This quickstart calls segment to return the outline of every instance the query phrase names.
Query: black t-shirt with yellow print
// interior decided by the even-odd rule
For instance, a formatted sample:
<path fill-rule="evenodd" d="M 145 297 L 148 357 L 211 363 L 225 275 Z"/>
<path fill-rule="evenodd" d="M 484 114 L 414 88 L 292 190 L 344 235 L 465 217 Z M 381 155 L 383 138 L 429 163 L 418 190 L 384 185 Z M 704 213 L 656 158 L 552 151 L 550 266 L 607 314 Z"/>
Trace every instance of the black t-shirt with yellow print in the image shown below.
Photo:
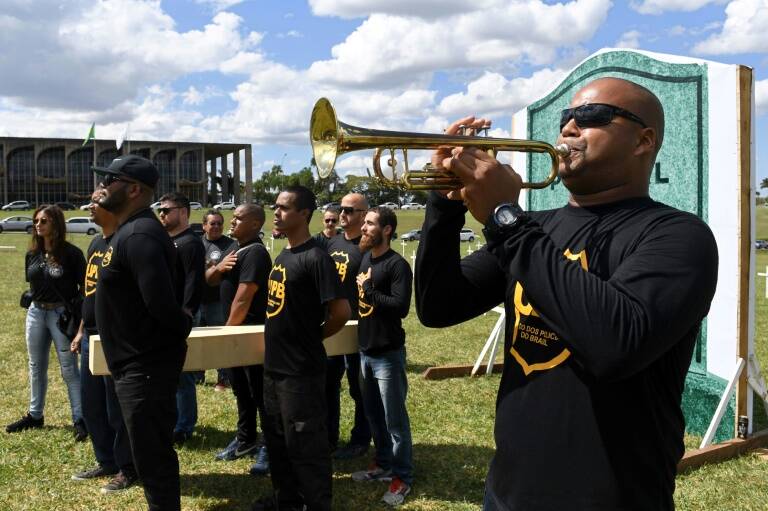
<path fill-rule="evenodd" d="M 358 319 L 358 292 L 356 280 L 356 276 L 362 259 L 362 254 L 359 248 L 360 236 L 352 239 L 347 239 L 343 233 L 325 240 L 321 245 L 325 246 L 328 253 L 333 260 L 335 264 L 337 272 L 341 281 L 345 296 L 349 300 L 352 313 L 351 317 L 352 321 Z"/>
<path fill-rule="evenodd" d="M 296 247 L 284 248 L 274 261 L 267 285 L 268 292 L 265 331 L 265 356 L 264 367 L 267 372 L 294 376 L 319 374 L 325 371 L 327 357 L 323 344 L 322 326 L 326 316 L 326 303 L 345 296 L 333 261 L 312 237 L 306 242 Z"/>
<path fill-rule="evenodd" d="M 111 236 L 107 238 L 97 234 L 92 240 L 87 251 L 85 280 L 84 281 L 84 298 L 82 306 L 82 316 L 84 327 L 89 334 L 96 334 L 95 294 L 102 260 L 108 249 Z"/>
<path fill-rule="evenodd" d="M 554 210 L 530 213 L 530 219 L 501 244 L 476 251 L 462 260 L 457 237 L 467 211 L 461 203 L 430 195 L 415 270 L 417 312 L 427 326 L 447 326 L 468 320 L 504 301 L 506 313 L 504 368 L 496 405 L 495 439 L 497 450 L 489 470 L 485 493 L 493 509 L 506 510 L 672 510 L 676 466 L 683 453 L 684 421 L 680 407 L 682 391 L 701 322 L 709 310 L 717 279 L 718 260 L 716 243 L 708 226 L 695 216 L 642 197 L 585 209 L 569 206 Z"/>

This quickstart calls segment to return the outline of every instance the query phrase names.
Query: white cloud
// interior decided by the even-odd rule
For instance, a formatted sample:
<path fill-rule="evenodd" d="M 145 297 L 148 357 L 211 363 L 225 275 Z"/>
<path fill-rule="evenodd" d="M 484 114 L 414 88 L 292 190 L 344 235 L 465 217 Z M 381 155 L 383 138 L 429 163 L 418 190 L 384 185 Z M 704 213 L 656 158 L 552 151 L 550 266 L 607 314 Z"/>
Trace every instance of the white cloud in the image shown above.
<path fill-rule="evenodd" d="M 640 44 L 639 40 L 642 33 L 636 30 L 632 30 L 622 34 L 618 41 L 615 43 L 615 47 L 620 48 L 633 48 L 635 49 L 640 48 Z"/>
<path fill-rule="evenodd" d="M 693 51 L 700 54 L 729 54 L 759 52 L 768 52 L 768 4 L 768 0 L 732 0 L 726 8 L 726 18 L 721 32 L 710 37 L 694 46 Z"/>
<path fill-rule="evenodd" d="M 479 3 L 465 2 L 473 11 L 448 16 L 437 21 L 411 16 L 398 16 L 390 14 L 373 14 L 341 43 L 332 48 L 333 59 L 315 62 L 310 68 L 309 76 L 319 82 L 358 87 L 407 86 L 422 82 L 435 71 L 441 69 L 493 68 L 508 67 L 524 61 L 539 65 L 551 63 L 561 51 L 565 51 L 591 38 L 604 21 L 612 4 L 609 0 L 581 0 L 549 5 L 537 0 L 489 1 Z"/>
<path fill-rule="evenodd" d="M 642 14 L 647 14 L 656 15 L 671 11 L 680 11 L 689 12 L 697 10 L 709 4 L 722 4 L 727 0 L 643 0 L 642 2 L 632 1 L 630 4 L 631 8 Z"/>
<path fill-rule="evenodd" d="M 322 16 L 333 16 L 345 18 L 355 18 L 364 17 L 374 14 L 387 14 L 399 16 L 415 16 L 429 19 L 439 18 L 447 15 L 489 8 L 500 3 L 496 0 L 477 0 L 470 2 L 463 0 L 421 0 L 417 1 L 409 0 L 309 0 L 310 7 L 315 15 Z"/>
<path fill-rule="evenodd" d="M 183 104 L 187 105 L 198 106 L 202 104 L 210 98 L 223 95 L 221 91 L 214 87 L 210 86 L 206 86 L 202 91 L 191 85 L 187 90 L 181 94 L 182 98 Z"/>
<path fill-rule="evenodd" d="M 768 114 L 768 79 L 757 81 L 755 83 L 755 98 L 757 115 L 763 115 Z"/>
<path fill-rule="evenodd" d="M 289 31 L 282 33 L 278 33 L 277 36 L 279 38 L 302 38 L 303 34 L 300 32 L 296 30 L 289 30 Z"/>
<path fill-rule="evenodd" d="M 161 9 L 160 0 L 71 0 L 64 9 L 58 0 L 41 0 L 34 2 L 13 2 L 3 6 L 4 12 L 0 19 L 0 43 L 4 49 L 0 65 L 0 94 L 26 106 L 83 110 L 106 109 L 134 98 L 145 85 L 171 80 L 189 73 L 217 70 L 221 63 L 250 48 L 257 38 L 241 33 L 242 19 L 232 13 L 220 12 L 202 30 L 176 31 L 174 20 Z"/>
<path fill-rule="evenodd" d="M 195 0 L 196 4 L 206 5 L 210 7 L 214 12 L 222 11 L 230 8 L 243 2 L 245 0 Z"/>

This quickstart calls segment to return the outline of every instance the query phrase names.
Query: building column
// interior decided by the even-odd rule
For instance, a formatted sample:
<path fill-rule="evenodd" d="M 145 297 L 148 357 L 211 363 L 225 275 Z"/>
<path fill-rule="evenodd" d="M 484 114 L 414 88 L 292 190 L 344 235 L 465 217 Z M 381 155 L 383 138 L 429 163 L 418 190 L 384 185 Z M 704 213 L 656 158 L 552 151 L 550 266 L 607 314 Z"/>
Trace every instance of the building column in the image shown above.
<path fill-rule="evenodd" d="M 180 153 L 179 148 L 177 145 L 175 148 L 174 160 L 175 176 L 175 191 L 181 192 L 180 183 Z"/>
<path fill-rule="evenodd" d="M 222 202 L 230 200 L 230 196 L 228 184 L 228 155 L 224 154 L 221 159 L 221 188 Z"/>
<path fill-rule="evenodd" d="M 241 203 L 240 182 L 240 161 L 239 157 L 240 153 L 240 150 L 236 150 L 233 154 L 233 188 L 232 192 L 234 197 L 234 201 L 237 206 Z"/>
<path fill-rule="evenodd" d="M 210 180 L 211 184 L 210 199 L 212 205 L 215 205 L 218 201 L 218 196 L 216 187 L 217 167 L 217 159 L 213 157 L 210 161 Z"/>
<path fill-rule="evenodd" d="M 203 204 L 207 207 L 209 200 L 208 182 L 207 163 L 205 159 L 205 151 L 204 146 L 201 146 L 200 152 L 200 156 L 201 168 L 197 179 L 204 180 L 203 189 Z"/>
<path fill-rule="evenodd" d="M 39 184 L 37 180 L 38 172 L 38 157 L 41 150 L 39 149 L 39 145 L 36 141 L 34 144 L 33 157 L 33 182 L 35 194 L 35 207 L 40 206 L 39 197 Z"/>
<path fill-rule="evenodd" d="M 245 201 L 249 204 L 253 202 L 253 191 L 252 168 L 252 156 L 251 145 L 247 145 L 245 149 Z"/>

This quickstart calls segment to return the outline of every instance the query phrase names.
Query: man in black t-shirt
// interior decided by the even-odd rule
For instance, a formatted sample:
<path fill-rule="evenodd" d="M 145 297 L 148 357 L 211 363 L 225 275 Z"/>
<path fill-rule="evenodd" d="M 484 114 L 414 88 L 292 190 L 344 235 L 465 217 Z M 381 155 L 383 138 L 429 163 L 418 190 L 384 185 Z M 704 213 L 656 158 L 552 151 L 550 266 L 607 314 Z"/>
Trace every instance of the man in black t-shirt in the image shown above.
<path fill-rule="evenodd" d="M 106 494 L 124 490 L 136 484 L 138 480 L 133 463 L 128 435 L 115 391 L 114 382 L 110 375 L 98 376 L 91 374 L 89 367 L 90 337 L 98 334 L 96 327 L 95 306 L 95 295 L 102 261 L 109 248 L 109 242 L 117 227 L 115 217 L 97 203 L 104 192 L 100 188 L 93 193 L 89 209 L 90 215 L 94 222 L 102 228 L 102 234 L 95 235 L 88 249 L 86 271 L 84 281 L 84 298 L 82 306 L 82 319 L 78 333 L 71 343 L 71 351 L 81 355 L 81 387 L 83 407 L 83 414 L 98 465 L 93 468 L 76 473 L 72 476 L 72 480 L 87 480 L 108 476 L 115 476 L 101 488 L 101 492 Z"/>
<path fill-rule="evenodd" d="M 338 227 L 340 213 L 339 208 L 335 206 L 331 206 L 323 212 L 323 229 L 315 235 L 315 239 L 322 244 L 339 234 L 340 234 Z"/>
<path fill-rule="evenodd" d="M 199 308 L 205 283 L 205 251 L 202 243 L 189 226 L 190 205 L 187 197 L 177 191 L 163 195 L 159 200 L 160 206 L 157 210 L 161 223 L 170 236 L 177 250 L 179 265 L 179 271 L 184 280 L 183 297 L 182 305 L 195 317 Z M 197 404 L 194 372 L 182 372 L 176 396 L 178 416 L 174 430 L 174 443 L 181 446 L 192 436 L 197 420 Z"/>
<path fill-rule="evenodd" d="M 238 241 L 238 250 L 228 254 L 206 271 L 206 281 L 212 285 L 219 285 L 222 305 L 227 315 L 226 325 L 264 325 L 267 299 L 267 281 L 272 265 L 270 256 L 260 239 L 259 234 L 265 220 L 263 207 L 252 204 L 242 204 L 235 209 L 231 223 L 232 234 Z M 248 455 L 257 454 L 257 458 L 250 471 L 254 475 L 264 475 L 270 470 L 266 447 L 257 444 L 257 414 L 261 414 L 262 426 L 264 430 L 263 368 L 260 364 L 230 368 L 232 391 L 236 397 L 238 416 L 236 438 L 215 457 L 220 460 L 232 460 Z"/>
<path fill-rule="evenodd" d="M 391 237 L 397 227 L 397 218 L 392 208 L 374 207 L 366 214 L 363 226 L 360 247 L 365 252 L 356 279 L 359 292 L 359 308 L 358 335 L 360 351 L 361 383 L 366 414 L 372 431 L 376 453 L 370 468 L 351 474 L 354 481 L 392 480 L 382 498 L 383 503 L 394 506 L 401 505 L 410 492 L 413 480 L 412 439 L 406 403 L 407 388 L 405 337 L 402 320 L 409 313 L 413 277 L 409 264 L 402 256 L 390 248 Z"/>
<path fill-rule="evenodd" d="M 371 432 L 365 415 L 359 380 L 360 364 L 360 357 L 358 353 L 344 355 L 339 355 L 328 358 L 326 389 L 326 399 L 328 410 L 328 423 L 329 443 L 332 450 L 332 456 L 337 459 L 347 459 L 361 456 L 367 452 L 371 438 Z M 355 280 L 362 256 L 359 246 L 363 221 L 369 205 L 363 195 L 351 192 L 342 198 L 339 216 L 343 233 L 322 242 L 334 262 L 346 296 L 350 304 L 353 321 L 358 317 L 357 306 L 358 292 Z M 349 392 L 355 403 L 354 423 L 350 434 L 349 444 L 336 449 L 339 438 L 341 381 L 346 370 Z"/>
<path fill-rule="evenodd" d="M 264 399 L 267 416 L 263 426 L 271 463 L 271 475 L 274 494 L 261 499 L 252 506 L 253 511 L 307 509 L 313 511 L 331 510 L 332 493 L 330 452 L 328 444 L 324 398 L 326 355 L 322 340 L 340 330 L 350 317 L 349 303 L 345 298 L 332 260 L 310 235 L 309 223 L 316 206 L 314 193 L 302 186 L 292 186 L 280 193 L 275 204 L 274 228 L 287 236 L 288 244 L 275 260 L 269 277 L 265 332 Z"/>
<path fill-rule="evenodd" d="M 566 143 L 571 150 L 559 163 L 559 177 L 570 193 L 568 205 L 551 211 L 523 212 L 517 204 L 522 179 L 508 166 L 476 148 L 458 148 L 436 151 L 432 163 L 455 174 L 465 185 L 460 190 L 430 195 L 417 258 L 415 275 L 417 308 L 422 323 L 436 328 L 458 323 L 484 313 L 503 301 L 506 309 L 505 361 L 496 407 L 495 452 L 486 483 L 485 510 L 535 509 L 540 510 L 648 509 L 672 511 L 677 464 L 683 453 L 684 420 L 679 403 L 701 320 L 707 315 L 716 285 L 718 265 L 717 247 L 709 227 L 699 218 L 649 199 L 649 178 L 665 132 L 663 106 L 652 92 L 634 83 L 616 78 L 600 78 L 580 88 L 561 115 L 559 143 Z M 461 260 L 459 234 L 467 210 L 485 226 L 486 247 Z M 450 125 L 445 134 L 456 134 L 460 125 L 481 126 L 486 120 L 469 117 Z"/>
<path fill-rule="evenodd" d="M 220 262 L 224 256 L 237 249 L 237 242 L 231 238 L 223 234 L 224 219 L 220 211 L 211 209 L 203 217 L 202 228 L 204 232 L 202 240 L 205 251 L 205 257 L 206 269 L 209 269 Z M 224 325 L 227 318 L 221 304 L 219 285 L 209 285 L 204 286 L 200 310 L 200 316 L 199 326 L 217 326 Z M 214 390 L 218 392 L 226 390 L 229 386 L 229 368 L 217 369 L 217 380 Z"/>
<path fill-rule="evenodd" d="M 187 351 L 186 339 L 192 327 L 192 314 L 182 307 L 181 279 L 178 274 L 177 250 L 150 207 L 159 175 L 153 163 L 137 155 L 119 156 L 107 167 L 94 167 L 106 192 L 98 204 L 113 213 L 119 225 L 102 260 L 97 287 L 95 308 L 97 328 L 102 339 L 106 361 L 115 383 L 115 388 L 129 435 L 134 461 L 150 510 L 176 511 L 180 509 L 180 494 L 178 458 L 173 448 L 173 431 L 176 420 L 175 393 Z"/>

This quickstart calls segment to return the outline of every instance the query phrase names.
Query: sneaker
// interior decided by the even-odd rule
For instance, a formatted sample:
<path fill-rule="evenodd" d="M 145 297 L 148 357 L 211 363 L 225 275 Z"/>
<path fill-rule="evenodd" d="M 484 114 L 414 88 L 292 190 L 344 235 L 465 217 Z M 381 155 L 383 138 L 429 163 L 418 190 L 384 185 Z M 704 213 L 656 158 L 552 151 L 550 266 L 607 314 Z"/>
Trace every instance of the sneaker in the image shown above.
<path fill-rule="evenodd" d="M 73 424 L 74 430 L 74 438 L 76 442 L 84 442 L 88 437 L 88 432 L 85 424 L 83 419 L 79 419 Z"/>
<path fill-rule="evenodd" d="M 392 481 L 392 473 L 391 469 L 384 469 L 378 466 L 373 462 L 366 470 L 354 472 L 351 474 L 351 478 L 356 482 L 377 481 Z"/>
<path fill-rule="evenodd" d="M 224 382 L 218 382 L 214 387 L 214 391 L 219 392 L 223 392 L 229 389 L 230 385 Z"/>
<path fill-rule="evenodd" d="M 120 471 L 116 476 L 100 489 L 102 494 L 108 494 L 124 490 L 137 484 L 138 480 L 137 476 Z"/>
<path fill-rule="evenodd" d="M 269 473 L 269 459 L 268 452 L 266 446 L 262 445 L 259 449 L 256 456 L 256 460 L 249 470 L 249 474 L 258 476 L 265 475 Z"/>
<path fill-rule="evenodd" d="M 368 445 L 352 444 L 348 444 L 344 446 L 335 450 L 332 454 L 332 458 L 337 459 L 351 459 L 359 457 L 365 455 L 368 451 L 369 447 Z"/>
<path fill-rule="evenodd" d="M 404 503 L 406 496 L 411 492 L 411 486 L 402 481 L 397 477 L 393 477 L 388 490 L 383 496 L 381 500 L 386 504 L 393 506 L 398 506 Z"/>
<path fill-rule="evenodd" d="M 71 476 L 72 480 L 80 481 L 103 477 L 111 476 L 118 473 L 118 469 L 106 469 L 103 465 L 98 465 L 97 467 L 79 472 Z"/>
<path fill-rule="evenodd" d="M 34 418 L 28 413 L 21 418 L 17 421 L 10 424 L 6 427 L 6 432 L 10 433 L 22 431 L 28 429 L 42 428 L 44 425 L 44 417 L 41 416 L 39 419 Z"/>
<path fill-rule="evenodd" d="M 231 461 L 246 456 L 250 454 L 254 454 L 259 447 L 258 443 L 254 442 L 249 444 L 242 442 L 235 438 L 226 448 L 215 455 L 216 460 L 225 461 Z"/>

